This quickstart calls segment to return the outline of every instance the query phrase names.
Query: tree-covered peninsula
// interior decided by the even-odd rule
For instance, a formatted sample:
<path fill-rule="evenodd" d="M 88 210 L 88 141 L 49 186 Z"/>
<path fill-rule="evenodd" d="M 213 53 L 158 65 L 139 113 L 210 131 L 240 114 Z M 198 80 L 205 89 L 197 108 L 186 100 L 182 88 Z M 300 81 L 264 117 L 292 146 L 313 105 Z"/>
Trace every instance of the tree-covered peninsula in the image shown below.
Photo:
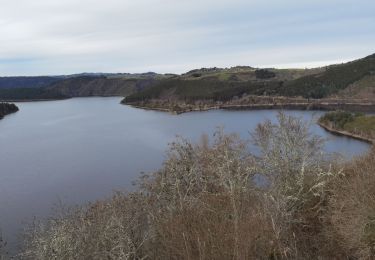
<path fill-rule="evenodd" d="M 0 103 L 0 119 L 1 119 L 5 116 L 9 114 L 17 112 L 19 109 L 15 104 L 5 103 Z"/>
<path fill-rule="evenodd" d="M 319 119 L 319 123 L 322 127 L 331 132 L 338 134 L 344 135 L 363 140 L 369 142 L 374 142 L 375 138 L 375 116 L 371 115 L 367 115 L 360 113 L 354 113 L 343 111 L 333 111 L 327 113 Z"/>

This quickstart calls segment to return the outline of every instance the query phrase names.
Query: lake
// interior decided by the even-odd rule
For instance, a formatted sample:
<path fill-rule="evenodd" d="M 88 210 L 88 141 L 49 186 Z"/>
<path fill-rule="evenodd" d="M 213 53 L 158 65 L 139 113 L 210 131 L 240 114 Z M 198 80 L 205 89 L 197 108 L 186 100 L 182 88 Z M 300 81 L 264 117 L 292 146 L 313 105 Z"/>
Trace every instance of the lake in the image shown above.
<path fill-rule="evenodd" d="M 110 196 L 113 189 L 122 190 L 132 188 L 132 182 L 136 180 L 140 172 L 148 172 L 158 169 L 165 158 L 168 143 L 174 140 L 177 134 L 194 141 L 198 140 L 203 133 L 212 134 L 218 127 L 223 126 L 226 132 L 236 132 L 244 138 L 249 138 L 249 131 L 253 130 L 257 124 L 267 119 L 275 120 L 277 114 L 276 110 L 236 111 L 216 110 L 175 115 L 161 112 L 137 109 L 119 104 L 121 97 L 94 98 L 77 98 L 59 101 L 17 103 L 21 111 L 0 120 L 0 226 L 6 239 L 10 242 L 12 248 L 15 244 L 15 234 L 35 216 L 40 217 L 47 216 L 55 203 L 79 204 Z M 311 131 L 316 134 L 328 139 L 325 149 L 330 152 L 340 152 L 348 158 L 363 153 L 369 148 L 368 144 L 352 139 L 331 135 L 317 125 L 313 125 Z M 310 111 L 287 111 L 288 114 L 300 116 L 308 120 L 323 113 Z"/>

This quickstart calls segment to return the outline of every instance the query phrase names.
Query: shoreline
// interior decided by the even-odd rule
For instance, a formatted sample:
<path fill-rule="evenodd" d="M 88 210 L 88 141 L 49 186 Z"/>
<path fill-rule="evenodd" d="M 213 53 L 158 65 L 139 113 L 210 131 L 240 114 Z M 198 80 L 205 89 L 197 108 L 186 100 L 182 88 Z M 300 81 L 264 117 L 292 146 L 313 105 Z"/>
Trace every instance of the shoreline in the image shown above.
<path fill-rule="evenodd" d="M 15 113 L 19 111 L 19 109 L 15 104 L 9 103 L 0 102 L 0 105 L 7 106 L 4 110 L 4 107 L 1 112 L 0 110 L 0 120 L 1 120 L 7 116 Z"/>
<path fill-rule="evenodd" d="M 172 110 L 167 108 L 155 107 L 151 107 L 143 106 L 132 104 L 120 103 L 120 104 L 129 106 L 135 108 L 140 109 L 153 111 L 166 112 L 177 115 L 180 114 L 191 112 L 202 112 L 217 109 L 222 109 L 219 107 L 215 107 L 201 108 L 197 108 L 177 110 Z"/>
<path fill-rule="evenodd" d="M 370 144 L 375 144 L 375 140 L 359 135 L 351 133 L 347 131 L 335 129 L 323 123 L 319 122 L 317 122 L 318 125 L 328 132 L 329 132 L 335 135 L 342 136 L 350 137 L 351 138 L 366 142 Z"/>
<path fill-rule="evenodd" d="M 375 111 L 375 104 L 360 104 L 356 103 L 336 104 L 329 103 L 311 104 L 306 103 L 304 104 L 299 103 L 277 104 L 263 104 L 241 105 L 221 105 L 202 108 L 195 108 L 184 109 L 180 111 L 176 111 L 169 109 L 165 108 L 153 107 L 142 106 L 133 104 L 127 104 L 121 103 L 121 104 L 130 106 L 135 108 L 147 110 L 151 110 L 163 112 L 168 112 L 176 115 L 189 112 L 200 112 L 212 110 L 216 109 L 233 110 L 251 110 L 274 109 L 297 110 L 323 110 L 327 111 L 340 109 L 343 106 L 349 107 L 352 106 L 356 112 L 365 110 L 366 111 Z M 317 124 L 325 130 L 330 133 L 336 135 L 351 138 L 365 142 L 371 144 L 375 144 L 375 139 L 372 139 L 345 131 L 332 128 L 327 125 L 322 123 L 318 121 Z"/>
<path fill-rule="evenodd" d="M 367 112 L 375 111 L 375 103 L 334 103 L 326 102 L 316 103 L 318 102 L 310 103 L 289 103 L 277 104 L 273 103 L 255 104 L 239 104 L 241 105 L 231 104 L 214 105 L 203 107 L 194 107 L 184 108 L 178 107 L 179 109 L 174 109 L 162 107 L 152 107 L 143 105 L 120 102 L 120 104 L 129 106 L 134 108 L 153 111 L 166 112 L 177 115 L 190 112 L 201 112 L 220 109 L 227 110 L 261 110 L 265 109 L 304 110 L 321 110 L 325 111 L 343 109 L 351 111 L 362 112 L 366 111 Z M 347 137 L 363 141 L 371 144 L 375 144 L 375 139 L 371 139 L 366 137 L 341 130 L 335 129 L 319 121 L 316 123 L 325 130 L 333 134 Z M 32 102 L 55 101 L 71 99 L 75 97 L 69 97 L 71 98 L 55 99 L 44 99 L 22 100 L 1 100 L 0 102 Z M 13 112 L 0 116 L 0 120 L 6 116 L 17 112 L 18 110 Z"/>
<path fill-rule="evenodd" d="M 324 111 L 337 110 L 344 110 L 356 112 L 375 112 L 375 103 L 331 103 L 327 102 L 317 103 L 289 103 L 277 104 L 273 103 L 255 104 L 242 104 L 238 105 L 232 104 L 215 105 L 204 107 L 194 107 L 184 108 L 180 107 L 177 109 L 162 107 L 155 106 L 155 107 L 133 103 L 127 103 L 121 102 L 121 104 L 130 106 L 136 108 L 146 110 L 150 110 L 163 112 L 167 112 L 178 115 L 179 114 L 191 112 L 200 112 L 219 109 L 232 110 L 252 110 L 273 109 L 296 110 L 320 110 Z"/>
<path fill-rule="evenodd" d="M 15 103 L 32 102 L 40 102 L 49 101 L 53 101 L 66 100 L 71 98 L 61 98 L 59 99 L 27 99 L 29 100 L 25 99 L 19 99 L 21 100 L 13 99 L 4 99 L 0 100 L 0 102 L 5 102 L 9 103 L 10 102 Z"/>
<path fill-rule="evenodd" d="M 51 101 L 55 101 L 66 100 L 74 98 L 81 98 L 100 97 L 116 97 L 123 98 L 123 96 L 117 95 L 93 95 L 91 96 L 77 96 L 61 98 L 47 99 L 0 99 L 0 103 L 3 102 L 11 102 L 15 103 L 20 102 L 18 103 L 27 102 L 38 102 Z"/>

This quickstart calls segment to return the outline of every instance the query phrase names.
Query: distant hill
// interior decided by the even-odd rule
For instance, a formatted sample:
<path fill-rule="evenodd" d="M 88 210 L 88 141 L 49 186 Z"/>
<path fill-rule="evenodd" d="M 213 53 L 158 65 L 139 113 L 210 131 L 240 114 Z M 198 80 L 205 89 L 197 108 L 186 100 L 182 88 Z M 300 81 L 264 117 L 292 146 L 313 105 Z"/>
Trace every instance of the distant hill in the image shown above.
<path fill-rule="evenodd" d="M 225 101 L 245 95 L 278 96 L 313 98 L 322 98 L 335 96 L 340 97 L 346 97 L 344 90 L 351 87 L 352 91 L 359 91 L 364 89 L 368 92 L 370 87 L 374 93 L 375 99 L 375 54 L 365 58 L 342 64 L 312 69 L 258 69 L 250 67 L 237 67 L 226 69 L 215 68 L 194 70 L 180 76 L 160 82 L 153 87 L 141 92 L 130 95 L 125 98 L 124 103 L 139 102 L 144 102 L 151 99 L 191 101 L 208 99 L 216 101 Z"/>
<path fill-rule="evenodd" d="M 175 75 L 163 75 L 150 72 L 148 73 L 133 74 L 123 73 L 114 74 L 102 73 L 86 73 L 64 76 L 42 77 L 13 77 L 3 78 L 3 85 L 0 84 L 0 100 L 10 100 L 14 101 L 19 100 L 59 99 L 75 97 L 96 96 L 126 96 L 153 86 L 155 82 L 169 77 L 173 77 Z"/>
<path fill-rule="evenodd" d="M 110 78 L 144 78 L 157 77 L 158 74 L 151 72 L 146 73 L 133 74 L 127 73 L 84 73 L 68 75 L 48 76 L 18 76 L 4 77 L 0 77 L 0 89 L 25 88 L 41 88 L 48 87 L 55 83 L 69 79 L 80 78 L 84 77 L 97 78 L 101 78 L 105 77 Z"/>
<path fill-rule="evenodd" d="M 46 89 L 60 93 L 65 96 L 71 97 L 94 96 L 126 96 L 136 92 L 141 91 L 149 87 L 154 85 L 156 80 L 158 80 L 156 76 L 144 77 L 109 77 L 103 76 L 99 77 L 85 76 L 81 76 L 79 77 L 71 78 L 60 81 L 53 84 Z"/>
<path fill-rule="evenodd" d="M 0 100 L 7 101 L 16 101 L 39 100 L 46 100 L 65 99 L 70 97 L 65 95 L 64 95 L 59 91 L 53 89 L 43 88 L 34 88 L 28 87 L 30 88 L 16 88 L 4 89 L 0 89 Z"/>
<path fill-rule="evenodd" d="M 194 101 L 198 100 L 225 101 L 248 95 L 263 96 L 279 96 L 312 98 L 317 99 L 329 97 L 348 98 L 371 98 L 375 100 L 375 53 L 365 58 L 346 63 L 311 69 L 286 69 L 264 68 L 260 69 L 247 66 L 240 66 L 229 68 L 206 68 L 196 69 L 180 75 L 172 74 L 159 74 L 151 72 L 138 74 L 120 73 L 85 73 L 73 75 L 42 77 L 6 77 L 0 78 L 0 100 L 11 100 L 49 99 L 90 96 L 126 96 L 124 103 L 141 102 L 146 102 L 151 99 L 167 100 Z"/>
<path fill-rule="evenodd" d="M 37 88 L 46 87 L 58 81 L 64 79 L 61 77 L 57 77 L 41 76 L 39 77 L 0 77 L 0 89 L 4 89 L 23 88 Z"/>
<path fill-rule="evenodd" d="M 224 101 L 247 94 L 254 95 L 277 95 L 279 91 L 283 86 L 285 82 L 293 81 L 299 78 L 311 75 L 315 75 L 322 72 L 324 69 L 272 69 L 257 69 L 250 67 L 234 67 L 225 69 L 215 68 L 208 69 L 206 68 L 191 71 L 185 74 L 165 80 L 159 82 L 152 87 L 144 91 L 135 93 L 125 98 L 125 102 L 136 102 L 151 99 L 163 99 L 186 100 L 190 101 L 210 99 Z"/>

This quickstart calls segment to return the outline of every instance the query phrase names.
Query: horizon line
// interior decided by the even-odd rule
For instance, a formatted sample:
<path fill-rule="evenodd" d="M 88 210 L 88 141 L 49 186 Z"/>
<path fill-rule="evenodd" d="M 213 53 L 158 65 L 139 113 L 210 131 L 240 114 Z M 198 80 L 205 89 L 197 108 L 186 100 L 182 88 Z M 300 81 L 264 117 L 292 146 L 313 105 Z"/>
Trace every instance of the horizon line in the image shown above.
<path fill-rule="evenodd" d="M 156 70 L 146 70 L 142 72 L 135 70 L 130 69 L 126 72 L 125 70 L 121 72 L 119 71 L 113 72 L 98 71 L 100 72 L 90 72 L 86 71 L 74 73 L 48 74 L 36 74 L 22 75 L 16 74 L 0 75 L 1 78 L 10 77 L 49 77 L 72 76 L 86 74 L 143 74 L 152 73 L 164 75 L 169 74 L 181 75 L 197 69 L 212 68 L 224 69 L 228 69 L 238 67 L 250 67 L 256 69 L 315 69 L 327 67 L 346 63 L 354 61 L 368 57 L 373 54 L 370 54 L 364 57 L 348 58 L 340 60 L 323 60 L 319 61 L 299 62 L 293 62 L 274 64 L 266 64 L 253 66 L 251 65 L 235 65 L 222 67 L 212 66 L 191 66 L 190 69 L 181 70 L 178 72 L 169 72 L 165 70 L 164 72 Z"/>

